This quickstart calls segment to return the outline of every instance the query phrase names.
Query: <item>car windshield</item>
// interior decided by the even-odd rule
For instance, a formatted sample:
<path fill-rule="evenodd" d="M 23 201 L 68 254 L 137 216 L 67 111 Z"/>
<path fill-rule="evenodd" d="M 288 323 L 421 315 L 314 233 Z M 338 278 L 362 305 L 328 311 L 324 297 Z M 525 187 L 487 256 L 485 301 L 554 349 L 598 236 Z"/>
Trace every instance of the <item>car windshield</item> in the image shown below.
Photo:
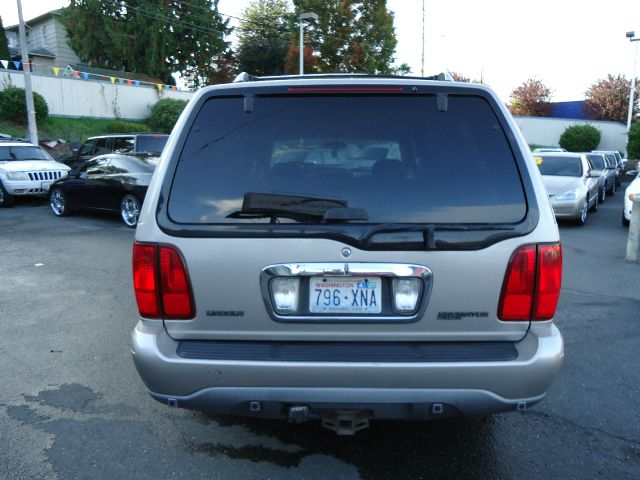
<path fill-rule="evenodd" d="M 138 135 L 136 142 L 136 152 L 141 153 L 161 153 L 168 139 L 168 135 Z"/>
<path fill-rule="evenodd" d="M 38 147 L 26 145 L 24 146 L 4 146 L 0 145 L 0 162 L 19 161 L 55 161 L 52 157 L 42 149 Z"/>
<path fill-rule="evenodd" d="M 178 163 L 168 202 L 169 217 L 175 222 L 199 224 L 269 222 L 270 216 L 241 214 L 246 193 L 254 193 L 340 199 L 345 210 L 334 209 L 326 215 L 279 219 L 284 222 L 362 221 L 366 215 L 369 223 L 511 223 L 521 221 L 526 214 L 526 200 L 513 154 L 491 105 L 483 97 L 449 95 L 446 112 L 435 96 L 293 96 L 257 97 L 249 113 L 242 97 L 211 98 L 203 105 L 187 138 Z"/>
<path fill-rule="evenodd" d="M 589 160 L 591 161 L 595 169 L 601 170 L 605 168 L 606 167 L 604 157 L 601 155 L 588 155 Z"/>
<path fill-rule="evenodd" d="M 561 176 L 580 177 L 582 174 L 582 167 L 580 157 L 563 157 L 545 156 L 543 157 L 537 157 L 536 162 L 542 175 L 555 176 Z"/>

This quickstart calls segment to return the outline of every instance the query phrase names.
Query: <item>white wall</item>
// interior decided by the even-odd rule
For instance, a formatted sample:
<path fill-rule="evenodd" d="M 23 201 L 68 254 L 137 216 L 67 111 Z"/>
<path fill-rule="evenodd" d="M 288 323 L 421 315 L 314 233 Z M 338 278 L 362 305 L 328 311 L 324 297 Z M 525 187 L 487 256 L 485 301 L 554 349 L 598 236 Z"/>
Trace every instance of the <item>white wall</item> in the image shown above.
<path fill-rule="evenodd" d="M 159 92 L 157 88 L 152 86 L 132 86 L 72 78 L 45 76 L 33 74 L 31 78 L 34 91 L 42 95 L 47 102 L 50 114 L 56 116 L 79 117 L 114 118 L 140 120 L 148 117 L 151 108 L 160 98 L 167 98 L 189 100 L 194 92 L 163 90 Z M 18 72 L 0 69 L 0 90 L 10 85 L 23 88 L 24 84 L 23 74 Z"/>
<path fill-rule="evenodd" d="M 566 128 L 572 125 L 583 124 L 589 124 L 600 130 L 601 134 L 601 140 L 597 149 L 604 150 L 614 150 L 626 152 L 627 136 L 625 124 L 619 122 L 570 119 L 562 119 L 543 117 L 514 116 L 515 121 L 528 143 L 543 146 L 559 146 L 559 141 L 560 137 Z"/>

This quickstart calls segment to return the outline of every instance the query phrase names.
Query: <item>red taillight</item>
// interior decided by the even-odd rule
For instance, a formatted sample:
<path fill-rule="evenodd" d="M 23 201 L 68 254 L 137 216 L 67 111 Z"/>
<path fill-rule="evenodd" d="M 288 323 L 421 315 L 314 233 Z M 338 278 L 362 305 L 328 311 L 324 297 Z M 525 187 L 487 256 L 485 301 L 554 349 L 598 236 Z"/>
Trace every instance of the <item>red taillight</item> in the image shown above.
<path fill-rule="evenodd" d="M 187 319 L 193 318 L 195 313 L 192 293 L 188 276 L 183 260 L 178 251 L 172 246 L 139 243 L 135 242 L 133 252 L 133 272 L 134 288 L 140 316 L 148 318 Z"/>
<path fill-rule="evenodd" d="M 561 285 L 562 269 L 562 252 L 560 244 L 554 245 L 544 245 L 538 246 L 538 270 L 533 317 L 534 320 L 546 320 L 550 319 L 554 316 L 559 298 Z"/>
<path fill-rule="evenodd" d="M 533 244 L 519 248 L 511 257 L 507 270 L 502 291 L 498 315 L 501 320 L 530 320 L 535 283 L 535 266 L 536 248 Z"/>
<path fill-rule="evenodd" d="M 498 310 L 498 317 L 502 320 L 518 321 L 547 320 L 554 316 L 560 292 L 562 268 L 562 258 L 561 247 L 558 243 L 551 245 L 527 245 L 520 248 L 513 254 L 510 260 L 505 277 Z"/>
<path fill-rule="evenodd" d="M 181 257 L 177 250 L 169 246 L 160 246 L 160 252 L 161 292 L 163 311 L 166 318 L 177 319 L 188 319 L 193 318 L 194 314 L 192 295 L 187 272 Z"/>
<path fill-rule="evenodd" d="M 157 246 L 154 244 L 142 244 L 135 242 L 133 249 L 133 281 L 136 299 L 140 315 L 147 318 L 161 318 L 159 299 L 159 287 L 157 279 Z"/>

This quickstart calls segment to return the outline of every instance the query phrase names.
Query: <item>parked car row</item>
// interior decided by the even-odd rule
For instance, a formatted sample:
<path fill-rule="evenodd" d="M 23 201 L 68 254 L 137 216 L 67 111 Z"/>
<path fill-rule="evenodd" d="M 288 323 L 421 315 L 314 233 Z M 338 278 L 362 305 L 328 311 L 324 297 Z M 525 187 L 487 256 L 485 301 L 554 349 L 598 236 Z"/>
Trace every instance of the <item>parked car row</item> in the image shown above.
<path fill-rule="evenodd" d="M 114 134 L 90 138 L 70 156 L 56 161 L 40 147 L 23 141 L 0 141 L 0 207 L 13 207 L 15 195 L 48 196 L 53 213 L 58 216 L 66 216 L 76 210 L 94 210 L 118 212 L 126 226 L 133 227 L 137 225 L 139 212 L 155 167 L 168 138 L 167 134 Z"/>
<path fill-rule="evenodd" d="M 534 158 L 542 176 L 543 182 L 547 190 L 556 218 L 570 220 L 581 226 L 585 224 L 589 211 L 598 211 L 598 204 L 604 202 L 608 195 L 614 195 L 623 175 L 623 167 L 622 158 L 618 152 L 600 151 L 577 153 L 556 150 L 544 151 L 537 149 L 534 153 Z"/>

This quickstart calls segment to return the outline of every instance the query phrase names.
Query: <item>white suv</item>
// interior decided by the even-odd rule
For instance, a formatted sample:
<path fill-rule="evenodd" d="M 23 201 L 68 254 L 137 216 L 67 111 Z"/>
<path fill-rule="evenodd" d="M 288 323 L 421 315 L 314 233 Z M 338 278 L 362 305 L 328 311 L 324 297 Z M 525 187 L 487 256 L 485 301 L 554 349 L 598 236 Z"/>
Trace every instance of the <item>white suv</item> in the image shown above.
<path fill-rule="evenodd" d="M 0 146 L 0 207 L 12 207 L 14 203 L 14 196 L 25 195 L 46 196 L 53 181 L 66 175 L 70 168 L 63 164 L 55 161 L 49 154 L 39 147 L 29 143 L 14 141 L 1 141 Z"/>

